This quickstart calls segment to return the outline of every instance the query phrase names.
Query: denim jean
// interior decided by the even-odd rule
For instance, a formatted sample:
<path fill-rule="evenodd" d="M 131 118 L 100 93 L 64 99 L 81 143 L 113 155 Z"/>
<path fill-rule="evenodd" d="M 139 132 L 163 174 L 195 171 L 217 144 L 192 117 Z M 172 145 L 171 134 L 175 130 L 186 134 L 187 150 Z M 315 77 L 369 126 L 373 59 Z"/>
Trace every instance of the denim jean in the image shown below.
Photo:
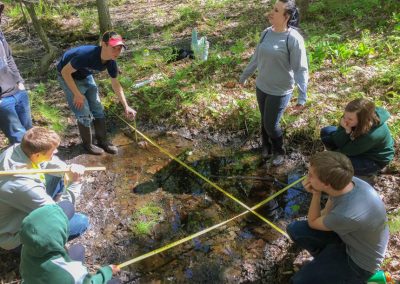
<path fill-rule="evenodd" d="M 384 167 L 379 165 L 374 161 L 357 155 L 355 156 L 348 156 L 349 160 L 350 159 L 354 169 L 354 174 L 357 176 L 370 176 L 375 174 Z M 333 126 L 328 126 L 323 128 L 322 127 L 320 134 L 321 140 L 327 149 L 335 151 L 337 150 L 337 146 L 329 141 L 328 137 L 329 137 L 331 133 L 337 131 L 337 127 Z"/>
<path fill-rule="evenodd" d="M 73 112 L 77 118 L 78 122 L 87 127 L 90 127 L 92 120 L 98 118 L 105 118 L 104 109 L 101 103 L 99 95 L 97 86 L 92 75 L 89 76 L 82 80 L 74 80 L 74 81 L 82 95 L 85 97 L 84 105 L 81 109 L 77 109 L 74 104 L 73 100 L 74 96 L 72 92 L 69 88 L 64 80 L 61 75 L 58 75 L 58 81 L 66 96 L 67 101 L 70 108 Z"/>
<path fill-rule="evenodd" d="M 267 94 L 260 90 L 261 89 L 256 88 L 256 92 L 257 100 L 259 108 L 261 115 L 261 119 L 262 131 L 265 131 L 265 134 L 272 139 L 277 138 L 283 135 L 282 130 L 279 123 L 282 116 L 291 98 L 292 94 L 287 95 L 283 96 L 275 96 Z"/>
<path fill-rule="evenodd" d="M 71 240 L 81 235 L 88 229 L 89 225 L 89 220 L 87 216 L 83 214 L 79 213 L 74 213 L 69 221 L 69 236 L 68 240 Z M 46 189 L 47 193 L 54 199 L 60 194 L 61 194 L 64 189 L 64 183 L 62 178 L 57 176 L 46 175 Z"/>
<path fill-rule="evenodd" d="M 30 110 L 29 99 L 27 91 L 21 90 L 13 95 L 1 98 L 0 99 L 0 127 L 3 132 L 9 140 L 11 144 L 20 143 L 25 133 L 28 129 L 32 128 L 31 112 Z"/>
<path fill-rule="evenodd" d="M 346 246 L 336 233 L 331 231 L 321 231 L 310 228 L 307 221 L 296 221 L 288 225 L 287 231 L 294 243 L 304 249 L 308 250 L 314 257 L 312 261 L 304 265 L 291 279 L 291 283 L 296 284 L 307 284 L 311 283 L 332 284 L 361 284 L 366 283 L 373 273 L 360 268 L 350 257 L 346 252 Z"/>

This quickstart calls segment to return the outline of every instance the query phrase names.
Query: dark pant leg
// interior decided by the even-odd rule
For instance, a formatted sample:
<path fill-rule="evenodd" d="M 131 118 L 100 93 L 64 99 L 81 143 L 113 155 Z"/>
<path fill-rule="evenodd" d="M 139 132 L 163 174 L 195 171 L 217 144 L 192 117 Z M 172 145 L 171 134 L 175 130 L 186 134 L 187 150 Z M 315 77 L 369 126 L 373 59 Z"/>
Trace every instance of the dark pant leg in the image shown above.
<path fill-rule="evenodd" d="M 354 170 L 354 174 L 358 176 L 370 176 L 376 174 L 377 174 L 378 171 L 382 169 L 383 168 L 376 163 L 376 162 L 366 158 L 357 156 L 356 156 L 349 157 L 352 163 Z"/>
<path fill-rule="evenodd" d="M 80 261 L 83 263 L 84 263 L 85 257 L 85 249 L 83 245 L 79 244 L 73 244 L 75 245 L 71 245 L 68 249 L 68 254 L 72 261 Z"/>
<path fill-rule="evenodd" d="M 75 209 L 73 203 L 68 200 L 63 200 L 57 203 L 61 208 L 67 217 L 69 221 L 70 220 L 71 220 L 75 213 Z"/>
<path fill-rule="evenodd" d="M 324 284 L 365 284 L 366 282 L 372 274 L 372 273 L 362 269 L 355 264 L 346 253 L 346 247 L 344 243 L 338 244 L 329 244 L 309 263 L 303 266 L 291 279 L 291 283 L 296 284 L 309 284 L 313 283 Z"/>
<path fill-rule="evenodd" d="M 320 136 L 321 140 L 325 146 L 328 150 L 335 150 L 337 147 L 329 138 L 332 133 L 336 131 L 337 131 L 337 127 L 333 126 L 326 126 L 328 127 L 323 127 L 320 132 Z"/>
<path fill-rule="evenodd" d="M 280 120 L 291 98 L 291 94 L 284 96 L 277 96 L 267 95 L 264 112 L 265 112 L 264 119 L 264 125 L 265 123 L 267 133 L 271 140 L 272 144 L 273 154 L 284 155 L 285 151 L 283 145 L 283 134 L 282 130 L 280 126 Z"/>
<path fill-rule="evenodd" d="M 264 108 L 267 95 L 263 92 L 260 89 L 256 88 L 256 95 L 260 113 L 261 115 L 260 119 L 261 121 L 261 135 L 262 147 L 268 149 L 268 152 L 272 147 L 269 136 L 268 136 L 264 122 L 264 118 L 265 112 Z"/>
<path fill-rule="evenodd" d="M 276 96 L 265 94 L 266 96 L 264 106 L 264 126 L 269 137 L 274 138 L 280 137 L 283 133 L 279 123 L 282 116 L 291 98 L 291 94 L 283 96 Z"/>
<path fill-rule="evenodd" d="M 71 202 L 67 200 L 62 201 L 57 204 L 62 208 L 64 212 L 67 216 L 69 220 L 69 234 L 68 241 L 78 237 L 84 233 L 89 227 L 89 219 L 85 214 L 79 213 L 75 213 L 74 206 Z"/>
<path fill-rule="evenodd" d="M 317 230 L 310 228 L 307 221 L 296 221 L 289 224 L 286 229 L 289 235 L 295 244 L 302 248 L 307 250 L 311 255 L 315 256 L 319 254 L 328 244 L 333 244 L 342 243 L 342 241 L 337 234 L 332 231 L 323 231 Z"/>
<path fill-rule="evenodd" d="M 83 234 L 89 227 L 89 219 L 86 215 L 79 213 L 75 213 L 71 214 L 70 209 L 66 214 L 69 218 L 69 236 L 68 240 L 71 240 Z M 62 177 L 50 176 L 52 175 L 46 175 L 46 191 L 53 199 L 57 197 L 57 195 L 61 194 L 64 189 L 64 185 Z M 63 201 L 58 204 L 65 210 L 66 209 L 62 205 Z M 67 202 L 71 203 L 68 200 Z"/>

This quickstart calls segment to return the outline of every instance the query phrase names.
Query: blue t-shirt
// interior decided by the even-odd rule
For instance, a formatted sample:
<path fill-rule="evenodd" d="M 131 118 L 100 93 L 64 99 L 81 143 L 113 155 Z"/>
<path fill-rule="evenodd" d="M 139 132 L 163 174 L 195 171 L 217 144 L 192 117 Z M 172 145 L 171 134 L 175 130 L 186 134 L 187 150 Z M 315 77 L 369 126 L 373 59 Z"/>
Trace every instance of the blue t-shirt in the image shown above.
<path fill-rule="evenodd" d="M 85 79 L 87 76 L 98 73 L 107 69 L 108 73 L 112 78 L 116 78 L 118 74 L 118 69 L 117 64 L 115 60 L 109 60 L 103 64 L 101 60 L 101 46 L 87 45 L 76 47 L 65 52 L 61 58 L 57 66 L 57 69 L 60 73 L 64 66 L 70 63 L 73 68 L 78 71 L 72 73 L 72 78 L 79 80 Z"/>

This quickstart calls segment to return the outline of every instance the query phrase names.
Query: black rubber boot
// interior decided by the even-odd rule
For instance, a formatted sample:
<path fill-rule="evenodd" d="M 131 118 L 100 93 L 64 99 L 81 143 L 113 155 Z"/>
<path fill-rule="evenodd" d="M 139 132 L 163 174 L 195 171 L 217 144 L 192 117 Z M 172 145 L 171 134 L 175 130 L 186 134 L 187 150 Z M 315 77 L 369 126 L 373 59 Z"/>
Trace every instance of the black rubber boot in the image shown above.
<path fill-rule="evenodd" d="M 266 159 L 265 160 L 270 158 L 272 154 L 272 146 L 269 138 L 264 128 L 262 126 L 261 129 L 261 140 L 262 146 L 261 153 L 262 159 Z"/>
<path fill-rule="evenodd" d="M 116 146 L 112 145 L 107 139 L 106 127 L 105 118 L 96 118 L 93 123 L 94 125 L 95 132 L 95 136 L 97 140 L 97 145 L 102 148 L 108 153 L 113 154 L 117 154 L 118 150 Z"/>
<path fill-rule="evenodd" d="M 78 122 L 78 127 L 82 141 L 82 144 L 86 151 L 91 154 L 96 155 L 100 155 L 104 153 L 103 149 L 100 148 L 92 144 L 92 139 L 91 128 L 83 125 Z"/>
<path fill-rule="evenodd" d="M 274 158 L 272 162 L 272 163 L 274 166 L 278 166 L 283 164 L 285 159 L 285 150 L 283 146 L 283 137 L 282 135 L 280 136 L 275 138 L 271 138 L 273 152 L 274 154 Z"/>

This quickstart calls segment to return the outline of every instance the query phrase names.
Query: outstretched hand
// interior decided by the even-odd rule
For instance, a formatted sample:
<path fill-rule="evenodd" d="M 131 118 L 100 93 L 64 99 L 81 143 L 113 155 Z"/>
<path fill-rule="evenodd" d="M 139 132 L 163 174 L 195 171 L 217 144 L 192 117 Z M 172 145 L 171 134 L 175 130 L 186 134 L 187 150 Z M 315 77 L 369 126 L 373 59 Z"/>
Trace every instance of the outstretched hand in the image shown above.
<path fill-rule="evenodd" d="M 116 265 L 112 264 L 110 266 L 112 270 L 112 274 L 114 275 L 120 272 L 120 268 Z"/>
<path fill-rule="evenodd" d="M 82 179 L 86 168 L 85 167 L 85 166 L 77 164 L 71 164 L 70 169 L 70 170 L 68 173 L 69 180 L 70 180 L 73 182 L 80 182 Z"/>
<path fill-rule="evenodd" d="M 135 110 L 128 106 L 127 106 L 125 110 L 125 114 L 126 118 L 132 120 L 136 117 L 136 113 L 137 113 Z"/>

